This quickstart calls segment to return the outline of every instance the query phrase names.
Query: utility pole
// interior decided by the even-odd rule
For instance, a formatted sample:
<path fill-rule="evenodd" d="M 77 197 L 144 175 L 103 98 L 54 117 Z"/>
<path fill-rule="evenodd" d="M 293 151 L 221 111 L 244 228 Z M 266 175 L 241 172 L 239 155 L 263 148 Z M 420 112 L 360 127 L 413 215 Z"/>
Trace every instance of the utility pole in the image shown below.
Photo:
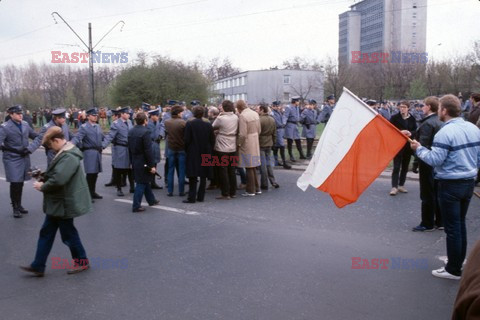
<path fill-rule="evenodd" d="M 96 107 L 95 100 L 94 74 L 93 59 L 92 60 L 93 51 L 98 44 L 119 24 L 121 23 L 123 24 L 120 32 L 123 30 L 123 25 L 126 23 L 122 20 L 116 23 L 93 47 L 92 42 L 92 30 L 91 23 L 88 23 L 89 35 L 89 44 L 87 45 L 83 40 L 74 30 L 63 18 L 58 12 L 52 12 L 51 14 L 56 24 L 58 23 L 55 18 L 56 14 L 69 28 L 77 37 L 83 44 L 87 48 L 89 55 L 89 79 L 91 98 L 92 107 Z"/>

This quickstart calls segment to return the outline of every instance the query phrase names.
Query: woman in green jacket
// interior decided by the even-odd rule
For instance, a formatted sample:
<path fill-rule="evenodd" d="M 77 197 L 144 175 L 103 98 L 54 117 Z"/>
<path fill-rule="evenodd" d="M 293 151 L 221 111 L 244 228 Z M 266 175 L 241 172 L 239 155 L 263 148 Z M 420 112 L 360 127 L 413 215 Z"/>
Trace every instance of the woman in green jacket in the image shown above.
<path fill-rule="evenodd" d="M 44 136 L 42 143 L 57 152 L 44 175 L 44 182 L 38 181 L 34 183 L 34 188 L 44 193 L 43 208 L 46 217 L 40 232 L 35 258 L 30 266 L 20 267 L 25 271 L 30 272 L 37 276 L 44 276 L 47 259 L 53 245 L 57 230 L 59 228 L 62 240 L 69 248 L 74 262 L 72 267 L 67 263 L 68 274 L 76 273 L 89 269 L 89 263 L 85 251 L 73 222 L 74 218 L 90 212 L 91 206 L 91 199 L 83 168 L 80 163 L 83 157 L 81 150 L 65 140 L 62 130 L 55 125 L 49 129 Z"/>

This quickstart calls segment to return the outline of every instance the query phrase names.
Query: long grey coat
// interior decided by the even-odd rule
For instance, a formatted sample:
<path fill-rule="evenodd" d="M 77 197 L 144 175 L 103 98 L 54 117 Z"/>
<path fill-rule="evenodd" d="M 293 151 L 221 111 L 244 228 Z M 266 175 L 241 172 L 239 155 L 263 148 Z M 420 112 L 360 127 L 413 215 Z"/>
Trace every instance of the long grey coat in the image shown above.
<path fill-rule="evenodd" d="M 21 132 L 13 120 L 10 120 L 0 125 L 0 144 L 4 149 L 2 158 L 4 166 L 7 182 L 23 182 L 32 178 L 27 174 L 30 170 L 30 159 L 29 155 L 23 156 L 18 153 L 23 149 L 28 147 L 29 151 L 34 151 L 31 145 L 29 147 L 29 138 L 34 139 L 37 135 L 26 121 L 22 121 Z M 15 150 L 19 152 L 5 150 L 5 149 Z"/>
<path fill-rule="evenodd" d="M 273 110 L 272 115 L 275 120 L 276 126 L 276 139 L 274 147 L 283 147 L 285 146 L 284 139 L 286 120 L 285 118 L 284 120 L 282 114 L 278 111 L 277 110 Z"/>
<path fill-rule="evenodd" d="M 93 125 L 88 122 L 80 127 L 77 135 L 73 138 L 72 143 L 76 145 L 83 153 L 83 158 L 85 173 L 88 174 L 93 174 L 97 173 L 102 172 L 102 158 L 101 154 L 102 144 L 104 137 L 103 133 L 99 125 Z"/>
<path fill-rule="evenodd" d="M 306 109 L 304 111 L 303 109 L 301 116 L 301 120 L 303 128 L 302 133 L 302 137 L 309 138 L 315 138 L 316 134 L 317 116 L 317 110 Z"/>
<path fill-rule="evenodd" d="M 300 139 L 300 136 L 297 124 L 300 120 L 300 114 L 299 107 L 293 106 L 295 105 L 288 105 L 285 109 L 283 116 L 283 122 L 286 122 L 284 137 L 287 139 L 291 139 L 296 140 Z"/>
<path fill-rule="evenodd" d="M 160 120 L 155 123 L 151 120 L 149 120 L 147 126 L 150 132 L 150 137 L 152 145 L 152 149 L 154 161 L 155 164 L 159 163 L 161 159 L 160 154 L 161 150 L 160 149 L 160 143 L 158 142 L 160 137 L 165 135 L 164 130 L 161 124 L 161 120 Z"/>
<path fill-rule="evenodd" d="M 128 132 L 134 127 L 129 119 L 126 125 L 121 118 L 113 122 L 109 132 L 105 138 L 101 147 L 105 148 L 111 143 L 113 144 L 112 151 L 112 164 L 114 168 L 119 169 L 130 169 L 130 158 L 128 148 Z"/>
<path fill-rule="evenodd" d="M 33 151 L 40 147 L 44 136 L 47 130 L 51 127 L 56 126 L 56 125 L 53 119 L 43 126 L 39 133 L 37 137 L 33 142 L 32 145 Z M 69 126 L 65 123 L 61 128 L 63 132 L 65 139 L 65 140 L 69 141 L 73 138 L 73 134 L 69 131 Z M 46 148 L 45 150 L 47 158 L 47 165 L 49 165 L 55 156 L 56 154 L 53 150 Z"/>

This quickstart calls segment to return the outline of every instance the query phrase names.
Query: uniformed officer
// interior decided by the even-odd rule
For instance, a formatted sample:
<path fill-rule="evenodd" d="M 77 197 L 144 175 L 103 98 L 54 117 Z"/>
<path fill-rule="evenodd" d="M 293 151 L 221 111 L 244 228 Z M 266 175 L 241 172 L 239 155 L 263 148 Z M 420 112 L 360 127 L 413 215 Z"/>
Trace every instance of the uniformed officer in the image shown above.
<path fill-rule="evenodd" d="M 6 109 L 10 116 L 9 120 L 0 125 L 0 147 L 3 152 L 2 158 L 6 176 L 6 181 L 10 183 L 10 196 L 13 209 L 13 217 L 20 218 L 28 212 L 22 205 L 22 196 L 24 181 L 30 180 L 29 172 L 30 170 L 30 155 L 35 149 L 32 142 L 29 145 L 29 139 L 35 139 L 37 135 L 27 122 L 23 121 L 23 111 L 22 106 L 18 105 Z"/>
<path fill-rule="evenodd" d="M 98 177 L 98 173 L 102 171 L 102 143 L 104 139 L 103 131 L 97 122 L 98 118 L 98 111 L 95 107 L 86 111 L 87 121 L 86 123 L 81 125 L 77 135 L 73 138 L 72 143 L 76 145 L 83 153 L 84 169 L 90 193 L 92 199 L 102 199 L 103 197 L 96 193 L 96 182 Z"/>
<path fill-rule="evenodd" d="M 182 115 L 182 119 L 186 121 L 187 121 L 193 118 L 193 114 L 191 110 L 193 107 L 201 104 L 197 101 L 196 100 L 192 101 L 189 107 L 187 106 L 186 105 L 184 101 L 182 101 L 178 104 L 184 108 L 184 111 Z M 195 104 L 192 104 L 193 103 Z"/>
<path fill-rule="evenodd" d="M 121 188 L 122 186 L 122 175 L 128 175 L 130 187 L 130 193 L 134 193 L 134 184 L 128 148 L 128 133 L 133 126 L 130 120 L 129 108 L 127 107 L 118 110 L 120 118 L 113 122 L 109 132 L 106 136 L 102 144 L 102 148 L 104 149 L 111 143 L 113 144 L 112 151 L 112 163 L 114 170 L 115 181 L 117 189 L 117 196 L 124 196 Z"/>
<path fill-rule="evenodd" d="M 291 169 L 291 166 L 286 163 L 285 152 L 284 133 L 285 131 L 286 119 L 283 119 L 283 112 L 280 101 L 272 101 L 272 116 L 275 120 L 276 126 L 276 140 L 274 145 L 272 149 L 276 165 L 277 164 L 282 166 L 286 169 Z M 282 159 L 281 164 L 278 160 L 278 151 L 280 151 L 280 155 Z"/>
<path fill-rule="evenodd" d="M 148 113 L 151 109 L 151 105 L 145 102 L 142 102 L 142 108 L 144 112 Z"/>
<path fill-rule="evenodd" d="M 312 159 L 312 152 L 313 144 L 316 134 L 317 116 L 317 112 L 316 107 L 317 103 L 314 99 L 310 99 L 302 112 L 300 117 L 302 125 L 303 125 L 302 136 L 306 138 L 307 144 L 307 159 Z"/>
<path fill-rule="evenodd" d="M 391 116 L 391 114 L 390 110 L 386 101 L 384 101 L 381 105 L 379 112 L 385 119 L 390 120 Z"/>
<path fill-rule="evenodd" d="M 52 111 L 52 119 L 46 124 L 42 128 L 36 139 L 32 143 L 34 150 L 41 146 L 41 144 L 43 137 L 46 132 L 50 127 L 57 126 L 61 128 L 64 134 L 65 140 L 69 141 L 73 138 L 73 134 L 69 131 L 69 127 L 66 123 L 66 110 L 63 108 L 58 108 Z M 55 152 L 46 146 L 44 145 L 47 158 L 47 165 L 49 165 L 55 156 Z"/>
<path fill-rule="evenodd" d="M 111 164 L 112 169 L 111 174 L 110 181 L 104 185 L 105 187 L 116 186 L 116 184 L 114 178 L 114 171 L 113 164 Z M 111 120 L 112 122 L 116 121 L 119 117 L 120 116 L 117 109 L 111 109 L 112 118 Z M 111 127 L 111 122 L 110 125 Z"/>
<path fill-rule="evenodd" d="M 161 160 L 161 156 L 160 141 L 165 135 L 164 129 L 161 124 L 160 113 L 160 109 L 156 109 L 148 111 L 149 120 L 147 126 L 150 132 L 150 136 L 152 143 L 152 148 L 155 170 L 157 165 Z M 152 189 L 164 189 L 160 186 L 155 182 L 154 178 L 151 186 Z"/>
<path fill-rule="evenodd" d="M 300 110 L 299 106 L 300 102 L 300 97 L 293 97 L 291 100 L 291 104 L 286 107 L 283 116 L 282 122 L 286 122 L 285 131 L 284 135 L 287 140 L 287 145 L 290 158 L 291 162 L 295 162 L 295 160 L 292 152 L 293 140 L 295 140 L 296 146 L 298 151 L 300 155 L 300 159 L 306 159 L 303 153 L 298 126 L 297 126 L 300 120 Z"/>
<path fill-rule="evenodd" d="M 331 95 L 327 97 L 327 103 L 323 106 L 321 111 L 318 116 L 317 122 L 320 123 L 327 123 L 335 107 L 335 95 Z"/>

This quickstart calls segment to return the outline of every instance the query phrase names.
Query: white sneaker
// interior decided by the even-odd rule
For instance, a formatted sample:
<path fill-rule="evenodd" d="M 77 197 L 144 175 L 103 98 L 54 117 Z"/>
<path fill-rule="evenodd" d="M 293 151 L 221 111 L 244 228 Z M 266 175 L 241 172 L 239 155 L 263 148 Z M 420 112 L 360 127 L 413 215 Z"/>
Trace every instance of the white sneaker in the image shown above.
<path fill-rule="evenodd" d="M 247 197 L 251 197 L 255 196 L 255 193 L 250 193 L 246 192 L 242 194 L 242 196 Z"/>
<path fill-rule="evenodd" d="M 408 190 L 403 186 L 399 186 L 398 189 L 399 192 L 404 193 L 408 193 Z"/>
<path fill-rule="evenodd" d="M 398 193 L 398 189 L 394 187 L 393 187 L 390 192 L 389 194 L 392 196 L 394 196 Z"/>
<path fill-rule="evenodd" d="M 460 276 L 456 276 L 446 271 L 444 267 L 443 267 L 436 270 L 432 270 L 432 275 L 436 277 L 447 279 L 456 280 L 460 280 L 461 278 Z"/>

